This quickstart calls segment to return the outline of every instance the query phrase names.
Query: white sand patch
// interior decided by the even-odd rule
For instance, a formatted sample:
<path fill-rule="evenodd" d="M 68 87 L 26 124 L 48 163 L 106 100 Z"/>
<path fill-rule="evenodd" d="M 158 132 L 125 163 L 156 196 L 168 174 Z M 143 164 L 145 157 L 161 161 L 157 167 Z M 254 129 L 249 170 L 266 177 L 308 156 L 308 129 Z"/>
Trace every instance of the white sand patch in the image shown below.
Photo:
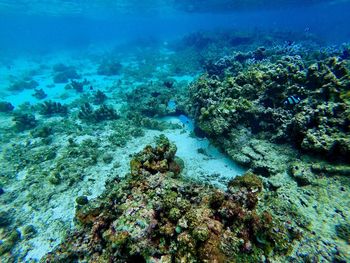
<path fill-rule="evenodd" d="M 178 146 L 177 155 L 185 161 L 185 167 L 184 176 L 186 176 L 210 182 L 220 187 L 224 187 L 223 182 L 233 178 L 244 173 L 244 169 L 236 164 L 212 145 L 210 143 L 206 138 L 201 139 L 191 136 L 193 125 L 190 120 L 190 123 L 186 123 L 183 130 L 168 130 L 163 133 Z M 167 117 L 162 119 L 170 122 L 182 124 L 178 117 Z"/>

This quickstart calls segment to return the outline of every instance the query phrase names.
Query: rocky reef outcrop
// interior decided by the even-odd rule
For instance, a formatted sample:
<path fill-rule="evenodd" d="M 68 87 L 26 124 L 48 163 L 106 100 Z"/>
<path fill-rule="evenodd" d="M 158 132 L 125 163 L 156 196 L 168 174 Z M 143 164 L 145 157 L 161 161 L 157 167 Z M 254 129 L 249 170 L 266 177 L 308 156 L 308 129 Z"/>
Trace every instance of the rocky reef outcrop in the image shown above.
<path fill-rule="evenodd" d="M 72 234 L 54 251 L 45 256 L 40 262 L 64 262 L 78 260 L 93 262 L 147 262 L 152 261 L 175 262 L 258 262 L 267 258 L 278 258 L 287 254 L 294 235 L 290 233 L 266 211 L 257 212 L 258 198 L 263 186 L 261 179 L 252 173 L 245 174 L 230 181 L 226 192 L 206 186 L 194 184 L 181 178 L 182 162 L 175 156 L 177 147 L 164 136 L 158 136 L 155 147 L 149 145 L 133 157 L 130 163 L 131 172 L 123 179 L 116 178 L 106 183 L 106 190 L 101 197 L 78 207 L 76 218 L 80 228 Z"/>
<path fill-rule="evenodd" d="M 238 62 L 236 58 L 221 63 L 219 68 L 215 63 L 209 74 L 202 75 L 190 88 L 190 97 L 189 110 L 197 121 L 197 126 L 210 137 L 230 139 L 236 131 L 242 128 L 247 128 L 251 134 L 255 135 L 259 138 L 266 139 L 276 143 L 287 142 L 305 152 L 325 157 L 329 160 L 334 161 L 350 162 L 349 156 L 350 152 L 350 99 L 349 95 L 350 85 L 350 77 L 348 65 L 348 61 L 337 57 L 331 57 L 317 61 L 313 58 L 303 58 L 297 55 L 295 56 L 275 55 L 258 62 L 254 61 L 244 61 Z M 240 70 L 236 71 L 238 63 Z M 215 74 L 219 71 L 221 75 Z"/>

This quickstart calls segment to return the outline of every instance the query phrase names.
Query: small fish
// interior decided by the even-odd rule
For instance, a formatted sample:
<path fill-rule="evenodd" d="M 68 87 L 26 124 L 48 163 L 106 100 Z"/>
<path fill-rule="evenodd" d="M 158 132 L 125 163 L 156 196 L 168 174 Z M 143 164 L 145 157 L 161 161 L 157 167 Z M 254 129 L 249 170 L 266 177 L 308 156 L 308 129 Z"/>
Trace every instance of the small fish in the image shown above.
<path fill-rule="evenodd" d="M 287 105 L 292 106 L 297 104 L 300 103 L 301 100 L 300 97 L 292 95 L 292 96 L 287 97 L 283 102 L 284 105 Z"/>
<path fill-rule="evenodd" d="M 178 118 L 181 122 L 183 127 L 189 129 L 187 130 L 193 131 L 194 129 L 194 124 L 192 120 L 186 116 L 182 114 L 178 116 Z"/>
<path fill-rule="evenodd" d="M 176 110 L 177 105 L 175 100 L 171 99 L 168 101 L 167 107 L 169 110 L 174 111 Z"/>
<path fill-rule="evenodd" d="M 310 31 L 310 27 L 306 27 L 304 30 L 304 32 L 309 32 Z"/>
<path fill-rule="evenodd" d="M 189 118 L 186 116 L 182 114 L 180 115 L 179 116 L 179 120 L 184 124 L 189 124 L 191 122 Z"/>

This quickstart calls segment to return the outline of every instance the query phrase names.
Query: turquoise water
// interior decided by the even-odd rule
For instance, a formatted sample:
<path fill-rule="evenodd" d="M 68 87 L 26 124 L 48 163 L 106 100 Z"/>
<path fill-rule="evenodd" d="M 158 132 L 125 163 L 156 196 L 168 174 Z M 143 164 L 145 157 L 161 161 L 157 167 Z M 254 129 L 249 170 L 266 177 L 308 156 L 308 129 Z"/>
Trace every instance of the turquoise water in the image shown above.
<path fill-rule="evenodd" d="M 220 1 L 216 0 L 96 1 L 8 1 L 0 0 L 0 262 L 112 262 L 350 262 L 350 161 L 350 64 L 350 2 L 346 0 Z"/>

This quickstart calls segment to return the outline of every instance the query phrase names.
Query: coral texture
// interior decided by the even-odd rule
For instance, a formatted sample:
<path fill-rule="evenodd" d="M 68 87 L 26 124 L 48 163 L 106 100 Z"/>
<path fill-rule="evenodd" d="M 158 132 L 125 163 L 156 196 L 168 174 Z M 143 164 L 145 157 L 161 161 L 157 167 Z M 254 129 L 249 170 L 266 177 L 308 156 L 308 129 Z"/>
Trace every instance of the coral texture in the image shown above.
<path fill-rule="evenodd" d="M 287 254 L 292 240 L 283 226 L 274 220 L 267 211 L 259 213 L 254 209 L 257 205 L 259 193 L 262 189 L 262 181 L 255 175 L 250 173 L 234 179 L 229 184 L 227 192 L 184 181 L 181 177 L 181 167 L 175 156 L 177 147 L 162 135 L 157 138 L 155 147 L 148 145 L 139 153 L 134 156 L 130 163 L 131 173 L 124 179 L 114 179 L 108 182 L 105 192 L 101 197 L 79 207 L 75 216 L 81 228 L 71 235 L 54 251 L 43 258 L 41 262 L 58 262 L 79 260 L 91 262 L 147 262 L 151 261 L 174 262 L 258 262 L 264 258 L 272 258 Z"/>

